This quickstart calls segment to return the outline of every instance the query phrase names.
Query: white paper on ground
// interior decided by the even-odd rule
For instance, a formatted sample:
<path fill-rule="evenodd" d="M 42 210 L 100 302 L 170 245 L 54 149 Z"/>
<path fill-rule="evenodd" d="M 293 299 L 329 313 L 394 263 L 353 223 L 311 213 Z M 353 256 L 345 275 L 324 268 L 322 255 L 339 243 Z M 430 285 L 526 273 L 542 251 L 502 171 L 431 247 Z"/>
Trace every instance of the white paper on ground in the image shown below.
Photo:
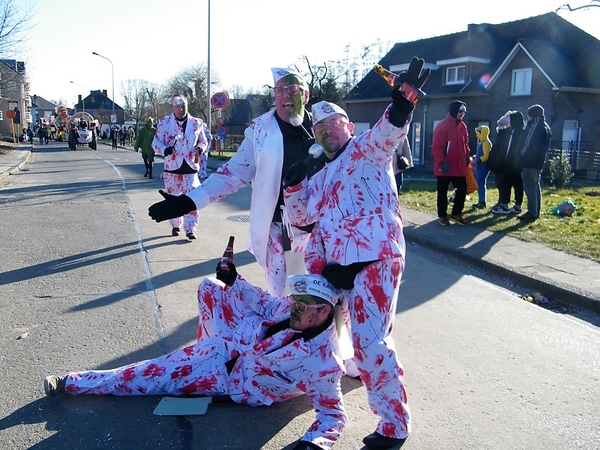
<path fill-rule="evenodd" d="M 207 411 L 208 407 L 212 402 L 212 397 L 164 397 L 158 404 L 153 413 L 159 416 L 177 416 L 200 415 L 204 415 Z"/>

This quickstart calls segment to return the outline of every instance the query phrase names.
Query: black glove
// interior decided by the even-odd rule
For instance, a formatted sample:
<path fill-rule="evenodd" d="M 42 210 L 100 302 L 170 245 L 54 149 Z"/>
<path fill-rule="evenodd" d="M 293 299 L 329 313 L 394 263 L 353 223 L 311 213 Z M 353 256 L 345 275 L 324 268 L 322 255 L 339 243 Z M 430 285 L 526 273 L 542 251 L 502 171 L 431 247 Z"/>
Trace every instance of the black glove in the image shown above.
<path fill-rule="evenodd" d="M 397 162 L 398 170 L 402 171 L 406 170 L 409 166 L 409 163 L 407 158 L 403 156 L 398 155 L 397 160 Z"/>
<path fill-rule="evenodd" d="M 168 146 L 170 147 L 166 147 L 163 153 L 164 157 L 166 157 L 172 154 L 174 149 L 172 146 Z"/>
<path fill-rule="evenodd" d="M 285 182 L 283 186 L 284 189 L 291 186 L 294 186 L 302 182 L 307 176 L 308 170 L 308 166 L 302 161 L 296 163 L 289 167 L 285 174 Z"/>
<path fill-rule="evenodd" d="M 345 266 L 338 264 L 329 264 L 322 270 L 322 276 L 325 278 L 338 289 L 350 290 L 354 288 L 354 281 L 357 274 L 365 267 L 374 261 L 370 261 L 368 262 L 358 262 Z"/>
<path fill-rule="evenodd" d="M 216 269 L 216 278 L 224 283 L 229 286 L 233 285 L 237 278 L 237 271 L 235 265 L 231 262 L 226 262 L 228 269 L 224 270 L 221 266 L 221 262 L 218 262 Z"/>
<path fill-rule="evenodd" d="M 393 100 L 389 119 L 391 124 L 397 127 L 403 127 L 414 108 L 415 104 L 406 99 L 406 95 L 401 89 L 402 84 L 405 83 L 413 87 L 419 91 L 430 75 L 431 69 L 422 70 L 425 61 L 421 58 L 413 57 L 410 63 L 408 70 L 400 73 L 391 92 L 391 96 Z"/>
<path fill-rule="evenodd" d="M 185 195 L 173 196 L 175 195 L 168 194 L 162 190 L 158 192 L 163 196 L 164 200 L 152 205 L 148 208 L 148 213 L 151 218 L 157 222 L 180 217 L 196 209 L 197 209 L 195 204 L 191 198 Z"/>
<path fill-rule="evenodd" d="M 445 175 L 449 174 L 449 173 L 451 169 L 449 165 L 444 161 L 443 161 L 438 164 L 438 166 L 439 170 Z"/>
<path fill-rule="evenodd" d="M 321 447 L 320 447 L 315 444 L 311 442 L 305 441 L 299 441 L 295 447 L 294 446 L 293 450 L 322 450 Z"/>

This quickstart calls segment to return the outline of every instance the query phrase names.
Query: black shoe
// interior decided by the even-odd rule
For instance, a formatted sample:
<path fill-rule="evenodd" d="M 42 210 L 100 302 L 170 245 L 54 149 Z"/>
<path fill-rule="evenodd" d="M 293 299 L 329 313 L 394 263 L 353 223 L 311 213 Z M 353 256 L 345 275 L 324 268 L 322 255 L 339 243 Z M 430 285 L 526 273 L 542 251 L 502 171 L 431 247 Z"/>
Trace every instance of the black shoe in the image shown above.
<path fill-rule="evenodd" d="M 144 177 L 148 177 L 148 173 L 146 172 L 144 175 Z"/>
<path fill-rule="evenodd" d="M 406 439 L 402 439 L 387 437 L 382 435 L 377 432 L 374 432 L 369 435 L 363 438 L 363 442 L 368 449 L 375 450 L 382 450 L 390 448 L 395 445 L 394 449 L 399 448 L 404 444 Z"/>
<path fill-rule="evenodd" d="M 195 240 L 196 238 L 195 234 L 193 233 L 187 233 L 186 236 L 189 240 Z"/>
<path fill-rule="evenodd" d="M 149 178 L 152 179 L 153 177 L 152 172 L 149 173 Z"/>
<path fill-rule="evenodd" d="M 538 218 L 529 212 L 526 212 L 526 213 L 516 217 L 518 218 L 516 219 L 523 221 L 534 221 Z"/>
<path fill-rule="evenodd" d="M 176 227 L 173 227 L 172 230 L 172 236 L 179 236 L 180 232 L 180 228 Z"/>
<path fill-rule="evenodd" d="M 52 397 L 64 394 L 66 392 L 65 388 L 66 380 L 66 376 L 62 377 L 54 375 L 46 377 L 44 381 L 44 391 L 47 396 Z"/>
<path fill-rule="evenodd" d="M 479 209 L 485 209 L 486 207 L 486 202 L 480 202 L 478 203 L 473 205 L 474 208 Z"/>

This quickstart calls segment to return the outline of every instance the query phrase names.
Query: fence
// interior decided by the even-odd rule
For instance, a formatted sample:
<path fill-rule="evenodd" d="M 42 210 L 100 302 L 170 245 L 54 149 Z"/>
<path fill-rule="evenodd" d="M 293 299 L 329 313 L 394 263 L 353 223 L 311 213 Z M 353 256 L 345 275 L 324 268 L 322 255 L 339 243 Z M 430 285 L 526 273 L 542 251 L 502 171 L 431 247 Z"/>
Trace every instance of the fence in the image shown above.
<path fill-rule="evenodd" d="M 550 159 L 560 155 L 562 147 L 568 159 L 574 174 L 570 184 L 583 185 L 596 185 L 600 184 L 600 152 L 595 142 L 587 141 L 582 141 L 578 143 L 568 142 L 552 142 L 550 151 L 547 158 L 546 166 L 544 170 L 544 175 L 548 173 L 549 163 Z"/>

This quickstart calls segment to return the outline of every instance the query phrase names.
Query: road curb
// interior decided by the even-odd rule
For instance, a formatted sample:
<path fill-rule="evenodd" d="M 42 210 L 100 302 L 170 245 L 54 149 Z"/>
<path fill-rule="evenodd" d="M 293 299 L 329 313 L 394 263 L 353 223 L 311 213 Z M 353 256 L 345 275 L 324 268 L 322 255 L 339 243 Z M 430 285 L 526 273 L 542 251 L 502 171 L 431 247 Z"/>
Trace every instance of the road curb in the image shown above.
<path fill-rule="evenodd" d="M 453 257 L 473 265 L 497 276 L 509 279 L 516 284 L 519 284 L 533 291 L 539 292 L 547 297 L 569 306 L 593 312 L 600 313 L 600 299 L 595 299 L 573 286 L 559 286 L 551 280 L 537 273 L 525 271 L 522 273 L 514 268 L 496 261 L 492 261 L 477 257 L 459 249 L 450 248 L 412 232 L 409 228 L 405 228 L 404 234 L 407 241 Z"/>

